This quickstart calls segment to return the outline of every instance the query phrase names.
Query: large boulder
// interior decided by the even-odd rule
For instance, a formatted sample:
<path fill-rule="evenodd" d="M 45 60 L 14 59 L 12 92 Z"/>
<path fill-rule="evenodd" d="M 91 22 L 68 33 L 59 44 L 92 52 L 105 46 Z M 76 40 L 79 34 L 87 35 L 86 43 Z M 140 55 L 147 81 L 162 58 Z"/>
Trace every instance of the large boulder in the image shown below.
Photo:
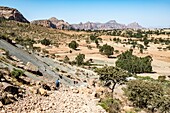
<path fill-rule="evenodd" d="M 16 100 L 13 95 L 11 95 L 8 93 L 4 92 L 3 94 L 2 92 L 2 96 L 0 100 L 4 106 L 5 105 L 15 102 L 13 101 L 17 101 Z"/>
<path fill-rule="evenodd" d="M 38 92 L 40 95 L 47 96 L 47 91 L 45 89 L 41 88 L 40 89 L 39 87 Z"/>
<path fill-rule="evenodd" d="M 25 69 L 29 71 L 36 72 L 38 72 L 38 67 L 31 63 L 32 62 L 27 62 Z"/>
<path fill-rule="evenodd" d="M 4 91 L 14 95 L 17 94 L 18 96 L 19 92 L 19 88 L 11 85 L 12 86 L 7 86 L 4 90 Z"/>

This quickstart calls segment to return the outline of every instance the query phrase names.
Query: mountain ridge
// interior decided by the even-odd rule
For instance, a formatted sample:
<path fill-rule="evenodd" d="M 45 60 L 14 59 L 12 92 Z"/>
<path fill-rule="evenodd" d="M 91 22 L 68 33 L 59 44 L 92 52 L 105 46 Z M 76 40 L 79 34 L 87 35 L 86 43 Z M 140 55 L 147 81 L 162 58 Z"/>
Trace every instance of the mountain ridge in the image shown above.
<path fill-rule="evenodd" d="M 30 23 L 29 22 L 17 9 L 13 8 L 6 7 L 4 6 L 0 6 L 0 17 L 3 18 L 10 20 L 13 20 L 26 23 Z"/>

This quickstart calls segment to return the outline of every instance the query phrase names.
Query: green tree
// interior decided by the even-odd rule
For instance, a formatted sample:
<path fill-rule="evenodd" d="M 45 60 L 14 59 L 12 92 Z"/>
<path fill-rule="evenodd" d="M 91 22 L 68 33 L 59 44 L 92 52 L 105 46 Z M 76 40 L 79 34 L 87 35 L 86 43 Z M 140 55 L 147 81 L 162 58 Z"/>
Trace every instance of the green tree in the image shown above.
<path fill-rule="evenodd" d="M 119 68 L 111 66 L 106 66 L 102 68 L 98 68 L 94 71 L 97 72 L 100 76 L 100 80 L 104 81 L 104 84 L 107 86 L 111 87 L 112 92 L 113 92 L 116 85 L 116 84 L 120 84 L 124 82 L 128 76 L 129 77 L 133 75 Z"/>
<path fill-rule="evenodd" d="M 86 55 L 82 54 L 79 53 L 75 59 L 76 60 L 76 64 L 79 66 L 83 64 L 84 62 L 85 56 Z"/>
<path fill-rule="evenodd" d="M 99 43 L 98 39 L 95 40 L 96 45 L 97 49 L 99 47 Z"/>
<path fill-rule="evenodd" d="M 79 45 L 76 41 L 72 41 L 69 43 L 69 47 L 75 50 L 76 50 L 76 49 Z"/>
<path fill-rule="evenodd" d="M 51 44 L 51 41 L 48 39 L 44 38 L 44 39 L 40 41 L 42 45 L 43 45 L 47 46 Z"/>
<path fill-rule="evenodd" d="M 142 41 L 144 41 L 144 45 L 147 47 L 149 43 L 149 39 L 148 41 L 147 38 L 143 38 L 145 39 Z"/>
<path fill-rule="evenodd" d="M 142 58 L 143 57 L 138 57 L 134 55 L 132 55 L 132 51 L 133 53 L 132 49 L 131 51 L 127 51 L 118 56 L 118 60 L 116 62 L 116 66 L 128 71 L 128 72 L 133 73 L 141 73 L 148 72 L 152 72 L 152 65 L 151 67 L 152 58 L 151 56 L 147 56 Z"/>
<path fill-rule="evenodd" d="M 105 44 L 104 45 L 99 47 L 99 52 L 104 55 L 107 55 L 107 57 L 110 57 L 108 56 L 113 55 L 114 48 L 109 45 Z"/>
<path fill-rule="evenodd" d="M 161 99 L 163 96 L 163 87 L 158 83 L 149 81 L 139 80 L 132 80 L 134 81 L 129 81 L 127 84 L 127 88 L 125 89 L 125 93 L 128 97 L 130 101 L 131 100 L 135 106 L 142 108 L 147 108 L 151 110 L 153 112 L 157 107 L 157 109 L 161 107 L 160 106 L 165 108 L 166 106 L 167 108 L 167 104 L 165 102 L 165 106 L 161 105 L 160 105 L 162 100 Z"/>
<path fill-rule="evenodd" d="M 90 35 L 90 40 L 94 42 L 97 38 L 98 37 L 94 35 Z"/>
<path fill-rule="evenodd" d="M 15 69 L 15 67 L 11 73 L 11 75 L 15 77 L 16 78 L 18 78 L 24 74 L 25 73 L 21 70 Z"/>

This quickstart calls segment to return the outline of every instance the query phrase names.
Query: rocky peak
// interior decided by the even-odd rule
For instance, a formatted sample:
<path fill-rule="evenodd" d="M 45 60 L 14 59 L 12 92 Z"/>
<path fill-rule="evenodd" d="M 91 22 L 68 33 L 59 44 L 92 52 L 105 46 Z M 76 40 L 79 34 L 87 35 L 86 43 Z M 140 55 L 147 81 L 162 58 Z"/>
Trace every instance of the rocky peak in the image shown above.
<path fill-rule="evenodd" d="M 29 22 L 17 9 L 1 6 L 0 7 L 0 13 L 1 17 L 5 18 L 6 19 L 13 20 L 26 23 L 30 23 Z"/>
<path fill-rule="evenodd" d="M 111 20 L 106 23 L 114 24 L 112 23 L 118 23 L 114 20 Z"/>
<path fill-rule="evenodd" d="M 45 20 L 35 20 L 30 23 L 34 24 L 41 25 L 46 27 L 58 29 L 71 29 L 71 25 L 67 22 L 66 22 L 63 20 L 58 20 L 57 18 L 53 17 L 50 18 Z"/>
<path fill-rule="evenodd" d="M 128 23 L 127 28 L 137 29 L 139 29 L 144 28 L 136 22 L 134 22 L 129 24 Z"/>
<path fill-rule="evenodd" d="M 57 21 L 59 20 L 55 17 L 52 17 L 48 19 L 51 21 Z"/>

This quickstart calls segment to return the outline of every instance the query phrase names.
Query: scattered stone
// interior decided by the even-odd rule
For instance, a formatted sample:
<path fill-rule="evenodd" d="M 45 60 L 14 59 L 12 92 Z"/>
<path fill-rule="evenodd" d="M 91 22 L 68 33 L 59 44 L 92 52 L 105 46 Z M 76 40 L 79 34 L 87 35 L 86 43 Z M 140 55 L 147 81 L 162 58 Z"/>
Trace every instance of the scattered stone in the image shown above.
<path fill-rule="evenodd" d="M 74 90 L 73 88 L 73 93 L 79 93 L 79 90 L 75 88 Z"/>
<path fill-rule="evenodd" d="M 39 87 L 38 92 L 40 95 L 47 96 L 47 91 L 45 89 L 41 88 L 40 89 Z"/>
<path fill-rule="evenodd" d="M 0 100 L 0 108 L 4 107 L 3 106 L 2 102 Z"/>
<path fill-rule="evenodd" d="M 13 98 L 15 96 L 11 94 L 7 94 L 8 99 L 9 98 Z"/>

